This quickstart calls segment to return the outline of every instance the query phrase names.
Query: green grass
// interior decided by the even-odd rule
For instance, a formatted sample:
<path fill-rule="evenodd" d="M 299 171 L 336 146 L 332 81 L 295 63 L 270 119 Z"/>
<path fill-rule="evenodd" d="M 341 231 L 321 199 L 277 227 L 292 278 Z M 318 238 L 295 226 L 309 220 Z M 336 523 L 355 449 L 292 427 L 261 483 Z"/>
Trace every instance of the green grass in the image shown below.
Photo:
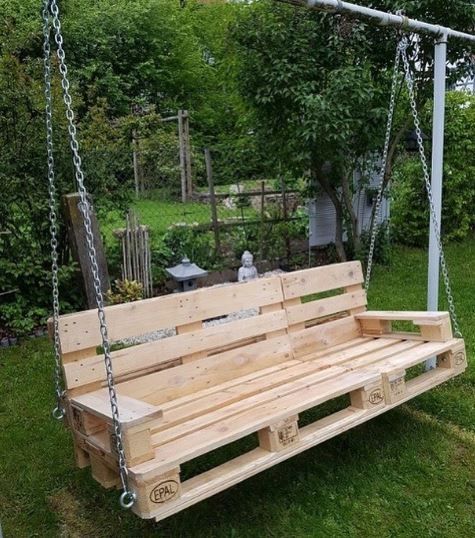
<path fill-rule="evenodd" d="M 27 341 L 17 348 L 0 352 L 0 517 L 5 537 L 113 537 L 159 536 L 164 537 L 379 537 L 472 537 L 475 529 L 475 371 L 474 367 L 475 289 L 475 241 L 448 248 L 448 255 L 462 328 L 467 342 L 471 366 L 465 375 L 367 423 L 273 468 L 158 524 L 140 520 L 117 506 L 117 491 L 105 492 L 93 481 L 88 470 L 74 469 L 70 435 L 49 417 L 52 404 L 52 357 L 49 343 L 44 339 Z M 426 258 L 424 252 L 397 248 L 390 268 L 376 267 L 370 294 L 370 307 L 377 309 L 421 309 L 425 308 Z"/>
<path fill-rule="evenodd" d="M 162 199 L 157 194 L 157 198 L 136 200 L 132 205 L 138 216 L 141 224 L 149 226 L 153 237 L 162 237 L 170 226 L 178 223 L 195 224 L 207 224 L 211 222 L 211 211 L 209 203 L 193 202 L 188 202 L 184 204 L 180 202 Z M 113 230 L 125 227 L 125 219 L 119 211 L 111 211 L 106 215 L 101 216 L 101 229 L 105 235 L 106 243 L 118 240 L 113 238 Z M 241 208 L 230 209 L 219 203 L 218 208 L 218 219 L 224 220 L 242 217 Z M 249 207 L 244 207 L 243 212 L 245 218 L 257 218 L 257 212 Z"/>

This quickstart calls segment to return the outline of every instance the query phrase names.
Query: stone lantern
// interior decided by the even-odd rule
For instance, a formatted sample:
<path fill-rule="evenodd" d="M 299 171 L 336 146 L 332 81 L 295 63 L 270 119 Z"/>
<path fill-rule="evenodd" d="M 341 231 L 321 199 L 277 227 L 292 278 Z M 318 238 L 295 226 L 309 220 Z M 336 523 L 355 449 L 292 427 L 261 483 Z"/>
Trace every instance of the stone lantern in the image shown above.
<path fill-rule="evenodd" d="M 190 291 L 197 288 L 197 280 L 208 275 L 208 272 L 202 269 L 192 262 L 185 256 L 180 264 L 170 268 L 166 268 L 166 270 L 177 284 L 177 291 L 180 292 Z"/>

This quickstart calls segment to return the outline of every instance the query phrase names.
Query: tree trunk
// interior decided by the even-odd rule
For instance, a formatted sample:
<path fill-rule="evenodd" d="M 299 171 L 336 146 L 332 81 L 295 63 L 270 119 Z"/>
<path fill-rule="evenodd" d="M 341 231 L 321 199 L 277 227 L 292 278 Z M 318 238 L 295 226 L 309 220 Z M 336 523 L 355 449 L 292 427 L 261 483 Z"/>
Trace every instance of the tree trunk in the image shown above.
<path fill-rule="evenodd" d="M 394 137 L 391 143 L 388 151 L 387 162 L 383 180 L 383 192 L 385 191 L 392 175 L 392 170 L 393 168 L 396 150 L 398 146 L 401 141 L 403 136 L 407 131 L 412 120 L 412 116 L 409 114 L 404 123 Z M 370 224 L 370 230 L 372 230 L 375 223 L 375 219 L 376 215 L 373 207 Z"/>
<path fill-rule="evenodd" d="M 360 245 L 360 236 L 358 228 L 358 217 L 355 211 L 353 203 L 353 195 L 350 186 L 350 179 L 352 176 L 353 172 L 349 172 L 351 173 L 342 178 L 342 196 L 345 208 L 350 218 L 351 230 L 351 237 L 353 252 L 358 252 Z"/>
<path fill-rule="evenodd" d="M 324 175 L 315 171 L 313 173 L 315 179 L 326 193 L 328 195 L 334 206 L 336 215 L 335 228 L 335 245 L 338 256 L 341 262 L 347 261 L 347 258 L 343 240 L 343 219 L 344 215 L 343 206 L 337 192 Z"/>

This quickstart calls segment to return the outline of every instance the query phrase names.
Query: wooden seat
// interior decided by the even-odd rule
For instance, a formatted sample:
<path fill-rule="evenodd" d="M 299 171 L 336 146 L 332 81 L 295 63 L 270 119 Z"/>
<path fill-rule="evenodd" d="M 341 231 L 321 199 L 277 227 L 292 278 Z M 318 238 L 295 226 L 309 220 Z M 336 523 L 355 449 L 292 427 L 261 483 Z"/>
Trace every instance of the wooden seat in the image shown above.
<path fill-rule="evenodd" d="M 175 329 L 170 337 L 113 351 L 112 357 L 131 486 L 139 497 L 133 509 L 140 517 L 161 519 L 396 406 L 462 372 L 467 365 L 463 340 L 453 338 L 448 313 L 416 312 L 367 312 L 361 267 L 357 261 L 301 271 L 255 281 L 173 295 L 106 308 L 110 336 L 116 340 L 165 329 Z M 93 477 L 106 487 L 118 486 L 117 460 L 103 359 L 95 350 L 101 341 L 95 310 L 61 317 L 60 328 L 68 421 L 74 437 L 77 463 L 82 467 L 91 464 Z M 182 483 L 180 479 L 180 465 L 241 438 L 257 433 L 259 447 Z M 298 416 L 307 410 L 346 395 L 342 409 L 300 429 Z M 252 317 L 216 324 L 216 318 L 247 308 Z M 412 322 L 416 332 L 393 331 L 391 322 Z M 417 366 L 435 355 L 438 368 L 425 373 Z"/>

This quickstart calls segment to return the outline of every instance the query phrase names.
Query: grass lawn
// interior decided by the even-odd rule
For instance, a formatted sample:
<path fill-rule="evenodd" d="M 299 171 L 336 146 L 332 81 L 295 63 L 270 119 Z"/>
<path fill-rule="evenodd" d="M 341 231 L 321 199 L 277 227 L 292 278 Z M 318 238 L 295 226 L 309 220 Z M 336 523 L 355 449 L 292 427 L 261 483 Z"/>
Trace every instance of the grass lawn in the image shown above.
<path fill-rule="evenodd" d="M 473 241 L 449 247 L 448 257 L 459 314 L 469 353 L 470 368 L 463 376 L 409 403 L 279 465 L 158 524 L 141 520 L 119 508 L 117 492 L 105 492 L 94 482 L 88 471 L 74 468 L 69 432 L 49 418 L 52 405 L 52 356 L 47 339 L 25 341 L 20 347 L 0 352 L 0 520 L 6 537 L 130 537 L 141 536 L 180 537 L 419 537 L 475 537 L 475 368 L 474 355 L 475 333 L 475 245 Z M 398 248 L 390 268 L 376 267 L 370 294 L 370 307 L 376 309 L 425 309 L 426 255 L 420 251 Z"/>
<path fill-rule="evenodd" d="M 157 193 L 157 198 L 136 200 L 132 205 L 138 216 L 140 223 L 149 226 L 153 236 L 161 237 L 171 225 L 179 223 L 194 224 L 206 224 L 211 222 L 211 211 L 209 203 L 195 202 L 188 202 L 184 204 L 178 201 L 166 200 L 162 198 Z M 113 236 L 113 230 L 125 227 L 125 220 L 119 211 L 110 211 L 107 215 L 101 216 L 101 229 L 105 237 L 106 243 L 117 241 Z M 222 220 L 247 218 L 252 219 L 258 218 L 257 212 L 249 207 L 244 207 L 242 213 L 240 208 L 229 209 L 220 203 L 217 207 L 218 219 Z"/>

